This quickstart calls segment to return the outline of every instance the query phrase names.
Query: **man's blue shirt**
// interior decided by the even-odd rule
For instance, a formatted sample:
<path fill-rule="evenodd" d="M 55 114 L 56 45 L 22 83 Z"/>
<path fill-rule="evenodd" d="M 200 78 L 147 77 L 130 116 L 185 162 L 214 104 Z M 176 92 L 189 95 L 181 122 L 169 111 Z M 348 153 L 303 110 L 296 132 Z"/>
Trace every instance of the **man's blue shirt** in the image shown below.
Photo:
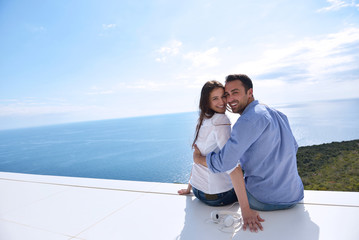
<path fill-rule="evenodd" d="M 212 152 L 206 156 L 207 165 L 212 172 L 224 172 L 232 169 L 240 164 L 244 172 L 245 181 L 247 190 L 258 200 L 264 203 L 275 204 L 287 204 L 296 203 L 303 199 L 303 185 L 298 173 L 297 168 L 296 155 L 298 147 L 297 143 L 291 131 L 287 117 L 282 113 L 265 105 L 259 104 L 257 99 L 248 105 L 236 122 L 232 129 L 231 137 L 219 153 Z"/>

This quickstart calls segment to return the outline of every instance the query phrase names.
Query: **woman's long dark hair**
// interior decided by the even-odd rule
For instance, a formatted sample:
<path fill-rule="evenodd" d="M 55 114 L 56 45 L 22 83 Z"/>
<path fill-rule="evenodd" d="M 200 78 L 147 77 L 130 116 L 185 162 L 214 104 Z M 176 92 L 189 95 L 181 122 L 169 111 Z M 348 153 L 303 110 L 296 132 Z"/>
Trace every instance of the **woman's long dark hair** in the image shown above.
<path fill-rule="evenodd" d="M 224 87 L 220 82 L 213 80 L 211 81 L 206 82 L 202 88 L 201 93 L 199 105 L 199 110 L 200 110 L 199 114 L 199 118 L 197 123 L 194 140 L 192 144 L 192 148 L 194 148 L 195 142 L 197 141 L 199 132 L 200 129 L 204 119 L 206 118 L 208 119 L 212 117 L 214 115 L 215 111 L 213 111 L 210 107 L 210 95 L 213 90 L 217 88 L 221 88 L 224 89 Z"/>

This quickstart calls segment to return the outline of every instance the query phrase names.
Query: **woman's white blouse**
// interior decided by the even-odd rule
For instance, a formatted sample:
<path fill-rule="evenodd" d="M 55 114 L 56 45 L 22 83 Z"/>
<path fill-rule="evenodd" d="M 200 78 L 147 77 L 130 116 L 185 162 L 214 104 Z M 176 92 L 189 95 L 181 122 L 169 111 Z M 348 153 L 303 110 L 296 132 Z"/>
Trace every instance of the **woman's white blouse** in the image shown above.
<path fill-rule="evenodd" d="M 200 151 L 203 156 L 205 156 L 209 153 L 213 151 L 218 152 L 225 144 L 230 137 L 231 129 L 230 121 L 225 114 L 221 114 L 215 113 L 212 118 L 208 119 L 204 119 L 197 138 L 196 144 Z M 194 163 L 192 169 L 192 176 L 191 174 L 190 184 L 197 189 L 205 193 L 210 194 L 215 194 L 225 192 L 233 188 L 230 177 L 227 173 L 212 173 L 208 168 L 198 164 Z"/>

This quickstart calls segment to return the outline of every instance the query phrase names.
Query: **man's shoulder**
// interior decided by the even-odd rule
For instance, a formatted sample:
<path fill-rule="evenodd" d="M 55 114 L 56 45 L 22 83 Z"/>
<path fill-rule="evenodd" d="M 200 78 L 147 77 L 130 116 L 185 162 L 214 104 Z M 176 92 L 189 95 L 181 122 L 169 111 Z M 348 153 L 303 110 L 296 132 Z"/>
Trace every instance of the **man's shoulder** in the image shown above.
<path fill-rule="evenodd" d="M 254 105 L 249 109 L 244 114 L 239 117 L 234 127 L 242 129 L 247 129 L 260 128 L 264 128 L 269 124 L 270 120 L 270 115 L 268 111 L 268 106 L 259 103 Z"/>
<path fill-rule="evenodd" d="M 273 119 L 282 118 L 287 119 L 287 117 L 285 114 L 278 110 L 274 108 L 268 106 L 268 105 L 261 103 L 256 106 L 256 111 L 258 115 L 262 115 L 269 120 Z"/>
<path fill-rule="evenodd" d="M 250 107 L 246 113 L 241 116 L 242 118 L 243 116 L 243 120 L 245 119 L 253 121 L 268 117 L 269 113 L 272 110 L 267 105 L 260 103 L 257 102 L 257 103 Z"/>

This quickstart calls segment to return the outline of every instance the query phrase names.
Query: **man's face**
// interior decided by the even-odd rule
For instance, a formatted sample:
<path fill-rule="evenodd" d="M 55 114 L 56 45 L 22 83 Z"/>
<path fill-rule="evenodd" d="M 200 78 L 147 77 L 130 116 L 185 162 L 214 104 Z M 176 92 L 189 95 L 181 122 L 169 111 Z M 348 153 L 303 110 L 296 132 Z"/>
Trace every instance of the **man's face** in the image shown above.
<path fill-rule="evenodd" d="M 251 101 L 253 93 L 253 89 L 252 88 L 250 89 L 246 92 L 244 87 L 241 81 L 239 80 L 235 80 L 230 82 L 225 85 L 225 95 L 227 100 L 227 104 L 231 107 L 233 113 L 237 113 L 242 114 L 244 110 Z"/>

